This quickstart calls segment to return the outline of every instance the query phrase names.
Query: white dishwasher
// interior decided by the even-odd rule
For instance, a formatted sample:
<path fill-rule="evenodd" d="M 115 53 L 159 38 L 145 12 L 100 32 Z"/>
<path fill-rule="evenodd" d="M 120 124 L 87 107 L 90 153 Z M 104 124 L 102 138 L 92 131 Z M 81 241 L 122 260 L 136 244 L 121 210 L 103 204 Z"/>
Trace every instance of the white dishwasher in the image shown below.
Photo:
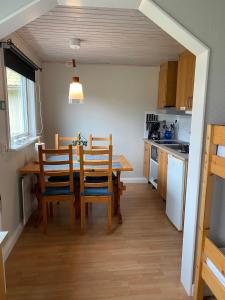
<path fill-rule="evenodd" d="M 184 188 L 185 170 L 185 166 L 184 161 L 170 154 L 168 156 L 167 183 L 167 187 L 166 208 L 166 213 L 168 217 L 175 227 L 180 231 L 183 229 L 184 197 Z"/>

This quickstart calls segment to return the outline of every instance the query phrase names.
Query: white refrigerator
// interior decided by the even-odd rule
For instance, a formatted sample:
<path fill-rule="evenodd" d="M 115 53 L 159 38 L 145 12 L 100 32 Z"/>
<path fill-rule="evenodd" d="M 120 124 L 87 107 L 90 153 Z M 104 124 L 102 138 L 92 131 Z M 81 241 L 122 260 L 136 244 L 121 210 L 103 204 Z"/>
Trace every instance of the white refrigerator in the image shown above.
<path fill-rule="evenodd" d="M 168 157 L 167 181 L 167 186 L 166 209 L 166 213 L 168 217 L 175 227 L 180 231 L 183 229 L 183 223 L 184 203 L 184 199 L 185 165 L 183 160 L 177 158 L 172 155 L 169 154 Z"/>

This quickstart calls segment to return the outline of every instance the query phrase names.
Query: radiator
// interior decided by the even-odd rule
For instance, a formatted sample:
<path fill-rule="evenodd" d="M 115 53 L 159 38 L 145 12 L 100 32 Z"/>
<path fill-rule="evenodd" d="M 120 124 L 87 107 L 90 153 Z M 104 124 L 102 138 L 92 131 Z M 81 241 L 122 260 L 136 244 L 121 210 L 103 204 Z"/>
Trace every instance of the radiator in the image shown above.
<path fill-rule="evenodd" d="M 28 221 L 32 213 L 35 209 L 36 207 L 36 203 L 34 194 L 32 192 L 35 182 L 35 180 L 34 176 L 28 175 L 27 175 L 20 178 L 21 202 L 21 216 L 23 224 L 25 225 Z"/>

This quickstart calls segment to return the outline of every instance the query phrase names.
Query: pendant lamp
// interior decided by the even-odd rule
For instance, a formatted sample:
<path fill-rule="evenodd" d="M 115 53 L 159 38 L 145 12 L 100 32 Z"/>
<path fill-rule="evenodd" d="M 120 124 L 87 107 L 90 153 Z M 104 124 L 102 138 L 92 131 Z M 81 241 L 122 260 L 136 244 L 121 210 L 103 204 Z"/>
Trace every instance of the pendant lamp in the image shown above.
<path fill-rule="evenodd" d="M 82 85 L 79 80 L 79 77 L 75 76 L 73 77 L 72 78 L 72 82 L 70 83 L 69 92 L 69 104 L 76 103 L 80 104 L 83 103 L 84 98 Z M 76 67 L 75 59 L 72 60 L 74 71 Z"/>

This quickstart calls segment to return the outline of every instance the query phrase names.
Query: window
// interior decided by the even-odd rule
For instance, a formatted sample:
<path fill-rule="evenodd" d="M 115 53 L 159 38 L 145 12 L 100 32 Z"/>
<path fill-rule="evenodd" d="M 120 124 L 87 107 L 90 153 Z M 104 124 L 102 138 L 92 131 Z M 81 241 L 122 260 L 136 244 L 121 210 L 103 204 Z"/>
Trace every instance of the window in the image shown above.
<path fill-rule="evenodd" d="M 11 148 L 16 148 L 24 144 L 26 144 L 29 139 L 35 136 L 36 132 L 36 128 L 35 123 L 36 123 L 35 116 L 35 91 L 34 93 L 35 86 L 34 82 L 13 70 L 7 67 L 6 70 L 7 83 L 8 99 L 9 123 L 10 139 Z"/>

